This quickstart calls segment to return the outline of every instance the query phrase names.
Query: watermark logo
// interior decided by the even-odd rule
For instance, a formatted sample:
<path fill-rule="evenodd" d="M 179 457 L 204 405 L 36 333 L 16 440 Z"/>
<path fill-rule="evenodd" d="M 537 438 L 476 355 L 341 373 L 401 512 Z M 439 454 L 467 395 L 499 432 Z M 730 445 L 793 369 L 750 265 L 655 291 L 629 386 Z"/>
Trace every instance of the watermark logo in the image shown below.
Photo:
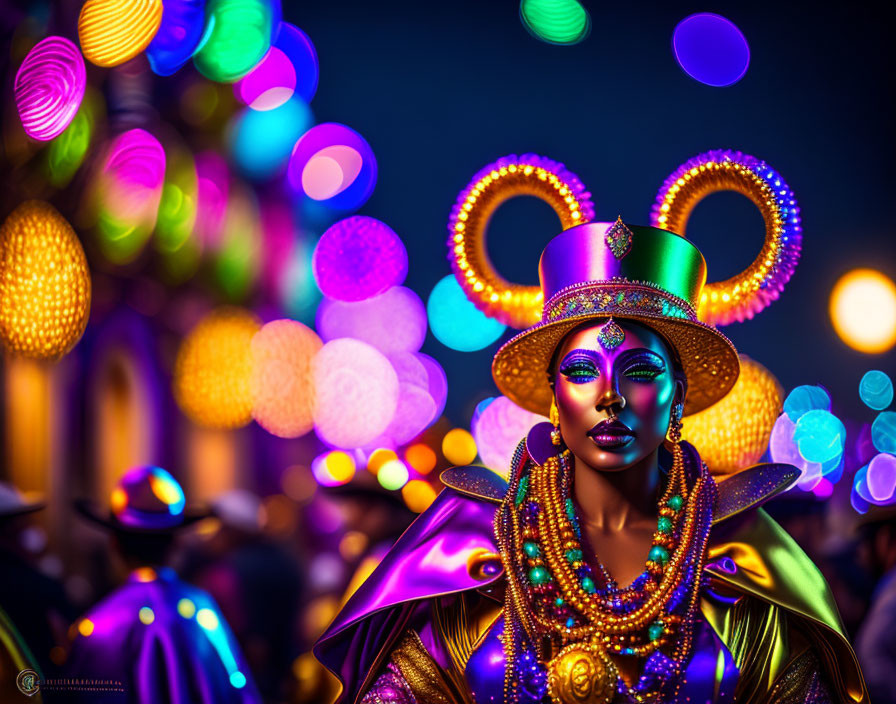
<path fill-rule="evenodd" d="M 37 672 L 32 669 L 26 669 L 19 672 L 16 681 L 18 689 L 27 696 L 32 696 L 39 691 L 98 692 L 125 692 L 122 682 L 115 680 L 80 679 L 76 678 L 62 678 L 42 680 Z"/>
<path fill-rule="evenodd" d="M 16 679 L 16 684 L 20 692 L 28 696 L 32 696 L 40 690 L 40 680 L 36 671 L 29 669 L 21 670 Z"/>

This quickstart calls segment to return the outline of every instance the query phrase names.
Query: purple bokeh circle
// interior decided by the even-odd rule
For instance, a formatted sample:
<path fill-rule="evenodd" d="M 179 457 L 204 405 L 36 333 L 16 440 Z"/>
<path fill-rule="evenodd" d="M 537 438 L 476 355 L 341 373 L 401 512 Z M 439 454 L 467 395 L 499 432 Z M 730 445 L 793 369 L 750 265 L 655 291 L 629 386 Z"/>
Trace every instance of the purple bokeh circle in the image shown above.
<path fill-rule="evenodd" d="M 308 130 L 296 143 L 289 161 L 287 175 L 290 186 L 296 191 L 332 209 L 346 211 L 360 207 L 372 194 L 377 178 L 377 163 L 372 149 L 362 136 L 350 128 L 337 123 L 323 123 Z"/>
<path fill-rule="evenodd" d="M 745 37 L 738 27 L 725 17 L 712 13 L 697 13 L 684 18 L 675 28 L 672 41 L 675 58 L 685 73 L 701 83 L 715 87 L 725 87 L 738 82 L 746 73 L 750 60 L 750 50 Z"/>
<path fill-rule="evenodd" d="M 376 297 L 361 302 L 346 302 L 324 299 L 318 308 L 315 325 L 317 331 L 324 341 L 347 337 L 363 341 L 375 347 L 385 354 L 390 355 L 400 352 L 415 352 L 422 346 L 426 333 L 426 316 L 422 301 L 412 290 L 397 286 Z"/>
<path fill-rule="evenodd" d="M 408 257 L 404 244 L 396 233 L 383 222 L 367 216 L 352 216 L 336 223 L 326 230 L 315 247 L 312 262 L 313 273 L 319 288 L 325 296 L 339 301 L 352 302 L 362 301 L 382 293 L 404 281 L 408 270 Z"/>
<path fill-rule="evenodd" d="M 234 84 L 234 93 L 244 103 L 257 110 L 268 110 L 276 108 L 295 94 L 306 103 L 310 103 L 318 88 L 319 68 L 317 55 L 313 44 L 307 34 L 297 27 L 287 22 L 281 22 L 275 39 L 269 51 L 249 73 Z"/>

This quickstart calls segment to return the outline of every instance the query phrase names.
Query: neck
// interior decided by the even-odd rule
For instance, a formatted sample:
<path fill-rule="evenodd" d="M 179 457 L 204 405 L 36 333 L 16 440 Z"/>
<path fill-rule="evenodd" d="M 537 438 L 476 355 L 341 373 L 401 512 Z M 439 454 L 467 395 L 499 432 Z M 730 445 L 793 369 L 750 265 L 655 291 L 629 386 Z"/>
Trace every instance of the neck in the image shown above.
<path fill-rule="evenodd" d="M 582 521 L 596 528 L 611 531 L 618 531 L 635 522 L 655 519 L 657 512 L 657 488 L 659 480 L 658 449 L 632 466 L 621 470 L 609 471 L 596 469 L 578 458 L 574 457 L 574 481 L 573 494 Z"/>

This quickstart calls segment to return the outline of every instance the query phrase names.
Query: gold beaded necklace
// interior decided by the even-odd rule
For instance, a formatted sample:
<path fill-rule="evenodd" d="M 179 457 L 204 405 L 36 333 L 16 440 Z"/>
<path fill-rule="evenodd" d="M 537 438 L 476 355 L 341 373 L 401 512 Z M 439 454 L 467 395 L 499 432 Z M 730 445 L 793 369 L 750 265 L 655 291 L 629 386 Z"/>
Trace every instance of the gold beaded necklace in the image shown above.
<path fill-rule="evenodd" d="M 511 487 L 495 527 L 509 579 L 506 614 L 510 632 L 505 635 L 505 649 L 508 660 L 507 701 L 526 701 L 512 671 L 525 641 L 532 645 L 532 653 L 521 654 L 530 670 L 533 658 L 544 665 L 546 692 L 555 703 L 609 703 L 618 687 L 626 691 L 630 701 L 645 702 L 656 700 L 661 692 L 623 686 L 610 654 L 650 656 L 662 664 L 654 678 L 662 682 L 677 680 L 690 649 L 692 624 L 697 607 L 715 486 L 701 462 L 690 483 L 681 446 L 677 441 L 673 451 L 674 460 L 658 505 L 658 526 L 640 587 L 623 590 L 608 587 L 608 593 L 599 593 L 585 564 L 578 523 L 570 497 L 571 475 L 568 449 L 537 466 L 523 452 L 515 464 Z"/>

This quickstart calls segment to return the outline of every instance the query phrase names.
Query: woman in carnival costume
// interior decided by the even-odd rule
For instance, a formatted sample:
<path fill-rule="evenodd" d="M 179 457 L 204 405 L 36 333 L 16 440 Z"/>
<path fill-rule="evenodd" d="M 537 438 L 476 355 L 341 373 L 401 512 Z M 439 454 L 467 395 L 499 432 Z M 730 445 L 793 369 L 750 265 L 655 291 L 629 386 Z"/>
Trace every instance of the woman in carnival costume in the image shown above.
<path fill-rule="evenodd" d="M 523 408 L 551 417 L 518 445 L 507 482 L 483 466 L 449 468 L 441 478 L 447 487 L 397 542 L 378 568 L 350 599 L 314 649 L 317 656 L 344 683 L 340 703 L 411 702 L 426 703 L 545 702 L 595 704 L 642 702 L 783 703 L 868 702 L 864 681 L 826 582 L 804 552 L 759 506 L 794 483 L 799 471 L 787 465 L 765 464 L 747 468 L 717 484 L 693 446 L 680 439 L 682 416 L 712 406 L 733 387 L 740 369 L 734 345 L 714 327 L 698 320 L 697 311 L 706 278 L 705 259 L 693 244 L 670 230 L 627 224 L 616 221 L 572 226 L 548 243 L 538 266 L 544 303 L 541 321 L 511 339 L 498 350 L 491 369 L 499 390 Z"/>

